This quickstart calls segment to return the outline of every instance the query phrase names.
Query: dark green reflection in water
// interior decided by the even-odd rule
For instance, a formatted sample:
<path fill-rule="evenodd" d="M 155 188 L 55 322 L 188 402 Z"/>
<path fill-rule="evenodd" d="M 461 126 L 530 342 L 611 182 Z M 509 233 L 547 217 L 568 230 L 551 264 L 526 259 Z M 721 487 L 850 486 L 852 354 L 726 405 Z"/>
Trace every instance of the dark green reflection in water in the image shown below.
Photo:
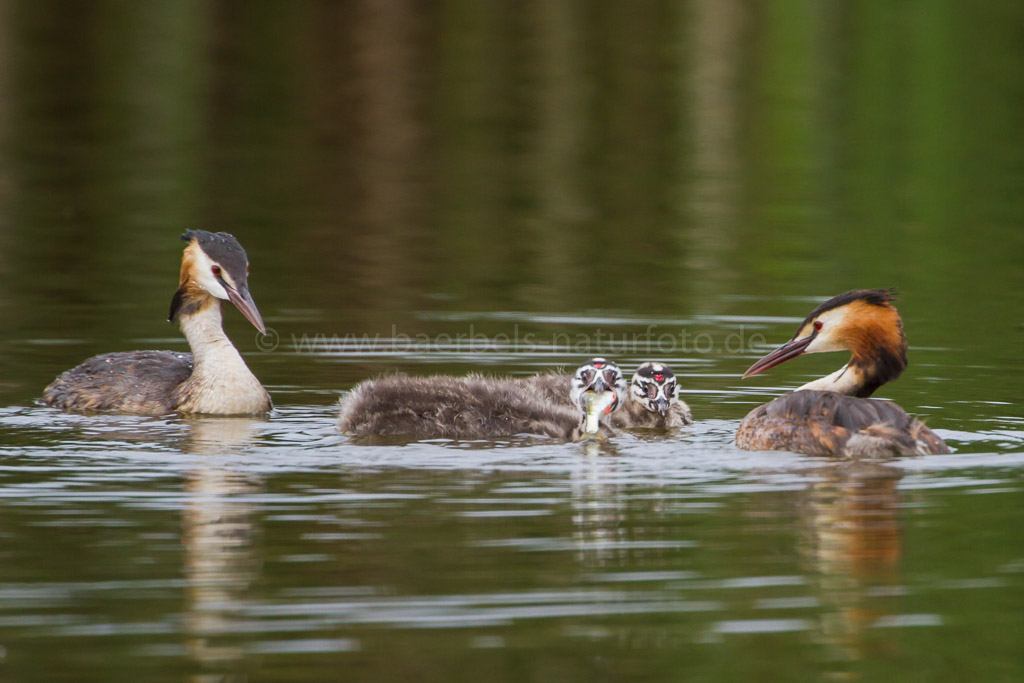
<path fill-rule="evenodd" d="M 161 319 L 175 284 L 181 229 L 197 227 L 234 231 L 251 252 L 254 292 L 265 315 L 288 341 L 293 334 L 469 334 L 467 324 L 425 325 L 415 311 L 507 311 L 582 313 L 597 309 L 685 318 L 694 314 L 801 316 L 816 298 L 861 286 L 899 286 L 912 345 L 932 350 L 913 353 L 914 368 L 889 395 L 910 401 L 923 373 L 943 380 L 922 404 L 949 404 L 948 399 L 1012 401 L 1020 342 L 1022 218 L 1018 73 L 1024 54 L 1010 30 L 1021 11 L 1014 3 L 987 3 L 967 16 L 932 8 L 854 12 L 839 5 L 785 10 L 703 2 L 629 9 L 568 3 L 512 10 L 466 3 L 373 5 L 184 3 L 106 4 L 13 3 L 5 8 L 0 136 L 2 147 L 3 392 L 9 402 L 27 402 L 59 370 L 96 351 L 129 348 L 179 336 Z M 270 357 L 252 358 L 267 383 L 339 389 L 373 368 L 324 372 L 304 360 Z M 243 351 L 254 351 L 252 329 L 232 315 L 228 323 Z M 711 358 L 723 373 L 738 374 L 753 353 L 741 359 Z M 788 324 L 765 329 L 770 343 L 790 335 Z M 808 375 L 841 362 L 830 359 L 802 365 Z M 513 324 L 483 325 L 485 334 L 513 333 Z M 25 340 L 69 340 L 60 346 L 25 345 Z M 529 326 L 524 328 L 550 335 L 563 328 Z"/>
<path fill-rule="evenodd" d="M 432 3 L 6 2 L 0 15 L 0 404 L 27 406 L 56 373 L 97 352 L 147 347 L 184 348 L 175 328 L 162 321 L 176 283 L 182 229 L 202 228 L 236 233 L 251 254 L 253 295 L 279 335 L 485 335 L 628 334 L 708 334 L 715 344 L 709 353 L 673 348 L 698 418 L 734 419 L 773 392 L 838 367 L 841 357 L 806 358 L 749 383 L 737 378 L 761 349 L 723 350 L 730 332 L 781 343 L 816 300 L 853 287 L 898 286 L 911 348 L 911 370 L 883 392 L 942 429 L 988 435 L 981 447 L 959 442 L 962 451 L 996 449 L 991 432 L 1013 432 L 1001 448 L 1019 448 L 1024 242 L 1024 44 L 1018 39 L 1024 8 L 1019 2 L 777 5 L 711 0 L 681 3 L 549 2 L 510 5 L 457 1 Z M 629 502 L 629 491 L 561 496 L 550 516 L 516 519 L 514 538 L 587 533 L 574 507 L 625 496 L 617 518 L 591 520 L 595 530 L 644 528 L 644 539 L 696 539 L 701 547 L 607 559 L 619 571 L 693 571 L 716 580 L 772 574 L 806 577 L 817 605 L 827 649 L 810 646 L 803 630 L 729 643 L 726 654 L 694 641 L 707 624 L 700 610 L 653 618 L 648 612 L 557 641 L 549 619 L 505 634 L 498 664 L 490 645 L 440 630 L 324 628 L 334 650 L 361 638 L 364 651 L 311 659 L 308 671 L 275 654 L 262 655 L 274 680 L 305 679 L 339 662 L 372 668 L 381 651 L 402 653 L 387 673 L 417 675 L 433 654 L 467 657 L 464 669 L 440 668 L 446 680 L 665 675 L 689 670 L 724 679 L 759 673 L 784 648 L 789 680 L 813 677 L 823 657 L 866 662 L 864 673 L 972 671 L 983 657 L 989 677 L 1019 677 L 1019 631 L 1004 605 L 1019 603 L 1019 580 L 1000 590 L 935 594 L 927 572 L 964 580 L 1016 561 L 1020 524 L 1009 494 L 916 493 L 901 499 L 891 476 L 857 473 L 793 491 L 727 495 L 715 515 L 665 519 L 654 502 Z M 231 511 L 179 501 L 158 512 L 104 502 L 91 509 L 103 537 L 48 527 L 45 553 L 24 510 L 4 515 L 12 540 L 9 583 L 111 580 L 110 553 L 126 552 L 153 581 L 227 576 L 227 594 L 132 594 L 74 604 L 89 615 L 117 604 L 137 621 L 162 621 L 184 599 L 187 655 L 204 660 L 203 630 L 238 617 L 235 602 L 305 585 L 395 586 L 402 595 L 576 587 L 590 568 L 587 557 L 473 550 L 474 535 L 501 538 L 507 518 L 465 527 L 413 502 L 370 517 L 388 532 L 326 562 L 283 562 L 279 557 L 323 550 L 271 520 L 258 495 L 343 486 L 372 493 L 407 486 L 458 498 L 448 486 L 499 487 L 501 475 L 470 473 L 250 477 L 212 467 L 160 483 L 132 481 L 132 490 L 256 496 Z M 339 390 L 382 369 L 531 371 L 606 348 L 500 356 L 483 353 L 365 357 L 257 352 L 252 328 L 230 311 L 228 330 L 282 406 L 329 404 Z M 929 587 L 907 597 L 911 613 L 947 616 L 941 648 L 929 627 L 861 632 L 899 568 Z M 204 547 L 204 515 L 256 530 L 212 558 L 178 557 Z M 46 460 L 72 456 L 58 436 L 5 427 L 4 438 Z M 43 632 L 10 658 L 22 673 L 45 667 L 51 642 Z M 75 657 L 116 661 L 136 645 L 115 637 Z M 863 499 L 877 512 L 866 555 L 856 560 Z M 216 661 L 259 657 L 242 643 L 213 644 Z M 191 668 L 154 655 L 153 674 Z M 719 600 L 714 588 L 697 586 L 684 600 Z M 842 514 L 854 531 L 845 537 L 823 521 Z M 984 547 L 959 545 L 981 527 L 990 531 Z M 64 523 L 72 513 L 58 500 L 43 511 Z M 892 534 L 909 524 L 918 540 L 905 548 Z M 631 363 L 657 352 L 629 348 L 618 355 Z M 656 647 L 676 653 L 654 663 L 642 653 Z M 12 483 L 30 485 L 35 475 L 15 467 Z M 68 556 L 82 558 L 80 575 L 68 577 Z M 926 520 L 894 511 L 923 504 Z M 727 604 L 729 614 L 742 622 L 745 608 Z M 134 529 L 125 536 L 104 520 Z"/>

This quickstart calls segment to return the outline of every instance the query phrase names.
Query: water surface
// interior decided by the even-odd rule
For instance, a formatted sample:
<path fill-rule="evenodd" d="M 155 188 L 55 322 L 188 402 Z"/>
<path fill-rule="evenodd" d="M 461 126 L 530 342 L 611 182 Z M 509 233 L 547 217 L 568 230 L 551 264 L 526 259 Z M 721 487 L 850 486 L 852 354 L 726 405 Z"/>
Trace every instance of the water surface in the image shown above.
<path fill-rule="evenodd" d="M 1024 109 L 1020 3 L 987 1 L 963 9 L 918 2 L 880 9 L 836 4 L 761 8 L 746 2 L 696 0 L 680 4 L 550 2 L 505 8 L 475 3 L 3 3 L 0 24 L 0 678 L 5 680 L 366 680 L 491 681 L 696 680 L 1018 680 L 1024 677 L 1024 519 L 1024 411 L 1021 406 L 1024 287 Z M 698 424 L 675 435 L 628 434 L 594 448 L 533 439 L 352 444 L 334 430 L 335 401 L 356 382 L 384 371 L 525 374 L 576 364 L 595 353 L 614 357 L 628 372 L 648 358 L 672 364 Z M 759 356 L 790 337 L 805 313 L 828 296 L 856 287 L 899 287 L 912 365 L 880 394 L 922 417 L 955 449 L 951 455 L 859 462 L 737 451 L 731 435 L 748 409 L 844 363 L 836 354 L 802 358 L 745 382 L 738 377 Z M 186 346 L 166 319 L 186 228 L 230 230 L 250 253 L 252 293 L 274 335 L 261 339 L 235 310 L 226 311 L 226 328 L 278 406 L 268 420 L 64 415 L 33 403 L 53 376 L 97 352 Z"/>

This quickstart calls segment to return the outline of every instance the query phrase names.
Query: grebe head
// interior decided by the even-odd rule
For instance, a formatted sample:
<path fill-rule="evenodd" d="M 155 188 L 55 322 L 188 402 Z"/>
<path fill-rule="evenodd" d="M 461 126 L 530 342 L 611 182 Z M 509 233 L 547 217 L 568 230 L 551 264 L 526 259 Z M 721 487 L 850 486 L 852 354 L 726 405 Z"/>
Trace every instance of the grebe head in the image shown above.
<path fill-rule="evenodd" d="M 619 367 L 613 362 L 603 358 L 594 358 L 580 366 L 573 377 L 570 398 L 585 414 L 585 433 L 596 433 L 600 419 L 618 409 L 624 402 L 627 390 L 626 381 Z"/>
<path fill-rule="evenodd" d="M 885 382 L 896 378 L 906 366 L 906 342 L 900 316 L 892 302 L 896 299 L 893 290 L 852 290 L 832 298 L 817 307 L 804 320 L 791 340 L 753 364 L 744 374 L 744 378 L 755 375 L 805 353 L 811 353 L 848 350 L 852 355 L 849 365 L 859 376 L 860 386 L 856 387 L 855 395 L 868 395 Z"/>
<path fill-rule="evenodd" d="M 630 386 L 630 392 L 633 398 L 651 412 L 657 412 L 664 416 L 672 404 L 678 401 L 676 380 L 673 371 L 663 364 L 655 362 L 646 362 L 639 366 L 632 378 Z"/>
<path fill-rule="evenodd" d="M 202 309 L 206 300 L 211 296 L 218 299 L 231 301 L 240 311 L 261 333 L 266 334 L 266 329 L 250 293 L 247 282 L 249 270 L 248 261 L 245 251 L 234 236 L 226 232 L 212 233 L 200 230 L 190 230 L 181 235 L 181 239 L 189 243 L 184 251 L 181 270 L 180 286 L 172 301 L 169 320 L 173 320 L 176 314 L 188 315 Z"/>

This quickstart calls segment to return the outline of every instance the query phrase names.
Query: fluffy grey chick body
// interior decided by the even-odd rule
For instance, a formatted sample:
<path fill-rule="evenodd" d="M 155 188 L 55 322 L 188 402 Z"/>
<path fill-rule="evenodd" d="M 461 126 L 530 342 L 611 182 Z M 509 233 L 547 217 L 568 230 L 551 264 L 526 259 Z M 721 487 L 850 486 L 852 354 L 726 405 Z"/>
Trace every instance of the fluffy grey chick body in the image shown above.
<path fill-rule="evenodd" d="M 621 405 L 625 396 L 625 382 L 617 366 L 603 359 L 594 359 L 580 367 L 575 377 L 566 376 L 566 381 L 558 385 L 558 395 L 548 394 L 548 388 L 522 379 L 471 374 L 460 377 L 442 375 L 415 377 L 404 374 L 393 374 L 360 382 L 340 400 L 338 426 L 343 433 L 355 436 L 394 435 L 462 439 L 501 438 L 524 434 L 541 435 L 564 441 L 575 440 L 583 436 L 588 413 L 584 396 L 606 392 L 610 394 L 608 411 L 613 411 Z M 597 433 L 610 434 L 605 412 Z"/>

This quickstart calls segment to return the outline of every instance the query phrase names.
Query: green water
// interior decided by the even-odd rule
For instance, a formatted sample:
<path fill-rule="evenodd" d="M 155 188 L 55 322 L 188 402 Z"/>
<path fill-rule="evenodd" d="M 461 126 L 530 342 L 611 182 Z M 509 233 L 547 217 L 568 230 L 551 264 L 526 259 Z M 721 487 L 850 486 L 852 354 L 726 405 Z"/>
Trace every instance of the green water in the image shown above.
<path fill-rule="evenodd" d="M 763 5 L 728 0 L 676 3 L 401 3 L 3 2 L 0 13 L 0 680 L 191 681 L 1020 680 L 1024 677 L 1024 411 L 1021 406 L 1024 287 L 1024 7 L 1017 2 Z M 501 442 L 351 445 L 333 429 L 336 399 L 357 381 L 384 371 L 521 374 L 574 364 L 600 352 L 629 370 L 653 357 L 673 365 L 698 424 L 674 436 L 625 435 L 593 451 L 574 444 Z M 738 378 L 754 359 L 788 338 L 813 305 L 848 288 L 897 287 L 910 348 L 908 372 L 879 393 L 925 419 L 956 451 L 947 456 L 855 463 L 735 450 L 731 434 L 750 407 L 842 365 L 834 353 L 801 358 L 748 381 Z M 187 346 L 166 318 L 187 227 L 233 232 L 250 253 L 252 293 L 273 335 L 265 340 L 233 309 L 225 326 L 278 407 L 268 420 L 66 416 L 33 404 L 53 376 L 97 352 Z"/>

